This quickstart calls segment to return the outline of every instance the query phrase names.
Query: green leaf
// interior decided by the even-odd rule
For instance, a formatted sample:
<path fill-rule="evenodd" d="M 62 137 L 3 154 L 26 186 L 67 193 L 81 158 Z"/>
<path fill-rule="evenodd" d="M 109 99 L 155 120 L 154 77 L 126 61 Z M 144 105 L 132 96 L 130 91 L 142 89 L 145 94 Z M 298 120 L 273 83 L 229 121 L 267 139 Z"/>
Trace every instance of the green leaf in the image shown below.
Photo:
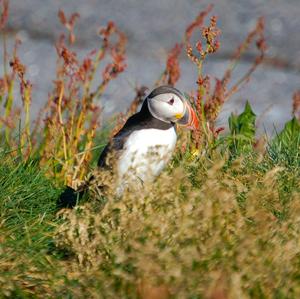
<path fill-rule="evenodd" d="M 228 139 L 229 143 L 229 148 L 232 154 L 237 154 L 243 152 L 247 152 L 252 149 L 252 146 L 255 139 L 255 130 L 256 132 L 255 126 L 256 116 L 251 107 L 247 100 L 244 111 L 239 115 L 231 114 L 228 121 L 231 134 Z"/>
<path fill-rule="evenodd" d="M 300 133 L 300 124 L 298 120 L 294 117 L 294 118 L 285 124 L 284 128 L 277 136 L 274 140 L 275 144 L 276 142 L 279 147 L 287 146 L 285 147 L 292 147 L 297 146 L 299 145 Z"/>
<path fill-rule="evenodd" d="M 296 166 L 300 166 L 300 124 L 298 120 L 294 116 L 294 118 L 287 122 L 284 127 L 282 131 L 270 142 L 268 149 L 269 154 L 272 160 L 276 163 L 282 163 L 290 167 Z"/>
<path fill-rule="evenodd" d="M 243 135 L 248 138 L 254 138 L 255 136 L 255 124 L 256 116 L 252 110 L 252 109 L 248 101 L 247 100 L 245 107 L 244 112 L 237 116 L 233 114 L 231 116 L 229 119 L 229 125 L 231 132 L 232 136 L 234 134 L 239 134 Z"/>

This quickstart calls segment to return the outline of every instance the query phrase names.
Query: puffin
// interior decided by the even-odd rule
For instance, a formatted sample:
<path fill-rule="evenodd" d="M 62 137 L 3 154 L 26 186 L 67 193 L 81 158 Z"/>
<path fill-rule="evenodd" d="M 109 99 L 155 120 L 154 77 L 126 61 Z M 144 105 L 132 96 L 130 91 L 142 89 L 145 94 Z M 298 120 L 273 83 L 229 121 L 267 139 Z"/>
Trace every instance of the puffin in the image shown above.
<path fill-rule="evenodd" d="M 115 182 L 115 193 L 117 197 L 121 197 L 125 190 L 142 190 L 143 186 L 154 181 L 166 166 L 170 160 L 175 149 L 177 138 L 176 124 L 195 131 L 199 126 L 197 115 L 187 99 L 179 90 L 171 86 L 165 85 L 156 88 L 145 98 L 139 112 L 131 116 L 120 130 L 110 141 L 105 147 L 101 153 L 97 165 L 97 171 L 105 170 L 109 169 L 113 171 Z M 58 208 L 70 208 L 74 207 L 87 190 L 90 182 L 95 181 L 95 177 L 92 176 L 84 187 L 77 191 L 68 186 L 59 198 L 57 204 Z"/>

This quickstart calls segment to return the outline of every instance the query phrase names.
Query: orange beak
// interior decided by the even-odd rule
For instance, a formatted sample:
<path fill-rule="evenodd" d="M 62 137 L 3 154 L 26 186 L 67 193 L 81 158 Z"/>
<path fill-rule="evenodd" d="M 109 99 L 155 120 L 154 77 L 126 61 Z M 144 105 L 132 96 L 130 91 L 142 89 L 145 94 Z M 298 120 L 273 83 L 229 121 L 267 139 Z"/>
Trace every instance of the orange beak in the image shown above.
<path fill-rule="evenodd" d="M 178 124 L 188 129 L 190 129 L 195 130 L 199 128 L 199 122 L 196 113 L 191 106 L 187 103 L 186 102 L 186 107 L 184 115 L 177 121 Z"/>

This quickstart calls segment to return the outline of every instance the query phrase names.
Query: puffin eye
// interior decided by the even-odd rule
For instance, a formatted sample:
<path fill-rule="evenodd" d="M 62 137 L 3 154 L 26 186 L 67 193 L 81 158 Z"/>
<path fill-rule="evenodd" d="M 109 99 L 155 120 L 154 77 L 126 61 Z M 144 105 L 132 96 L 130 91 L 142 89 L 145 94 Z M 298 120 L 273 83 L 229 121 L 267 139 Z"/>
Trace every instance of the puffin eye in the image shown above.
<path fill-rule="evenodd" d="M 173 105 L 174 103 L 174 98 L 171 98 L 168 102 L 168 104 Z"/>

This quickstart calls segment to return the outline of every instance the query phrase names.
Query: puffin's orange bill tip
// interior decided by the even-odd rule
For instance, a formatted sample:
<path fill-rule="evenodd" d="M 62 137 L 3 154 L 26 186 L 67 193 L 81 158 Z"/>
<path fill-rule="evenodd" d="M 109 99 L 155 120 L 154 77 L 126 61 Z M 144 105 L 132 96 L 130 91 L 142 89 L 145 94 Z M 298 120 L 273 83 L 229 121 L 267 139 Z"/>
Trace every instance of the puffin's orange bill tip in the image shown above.
<path fill-rule="evenodd" d="M 195 130 L 199 128 L 199 123 L 197 115 L 194 109 L 190 106 L 188 106 L 189 114 L 189 120 L 186 126 L 190 129 Z"/>
<path fill-rule="evenodd" d="M 190 105 L 187 105 L 186 113 L 185 114 L 181 121 L 178 122 L 181 126 L 186 127 L 184 128 L 195 130 L 199 128 L 199 123 L 196 112 L 193 109 Z"/>
<path fill-rule="evenodd" d="M 195 111 L 190 106 L 190 121 L 188 125 L 190 128 L 195 130 L 199 128 L 199 123 L 197 115 Z"/>

